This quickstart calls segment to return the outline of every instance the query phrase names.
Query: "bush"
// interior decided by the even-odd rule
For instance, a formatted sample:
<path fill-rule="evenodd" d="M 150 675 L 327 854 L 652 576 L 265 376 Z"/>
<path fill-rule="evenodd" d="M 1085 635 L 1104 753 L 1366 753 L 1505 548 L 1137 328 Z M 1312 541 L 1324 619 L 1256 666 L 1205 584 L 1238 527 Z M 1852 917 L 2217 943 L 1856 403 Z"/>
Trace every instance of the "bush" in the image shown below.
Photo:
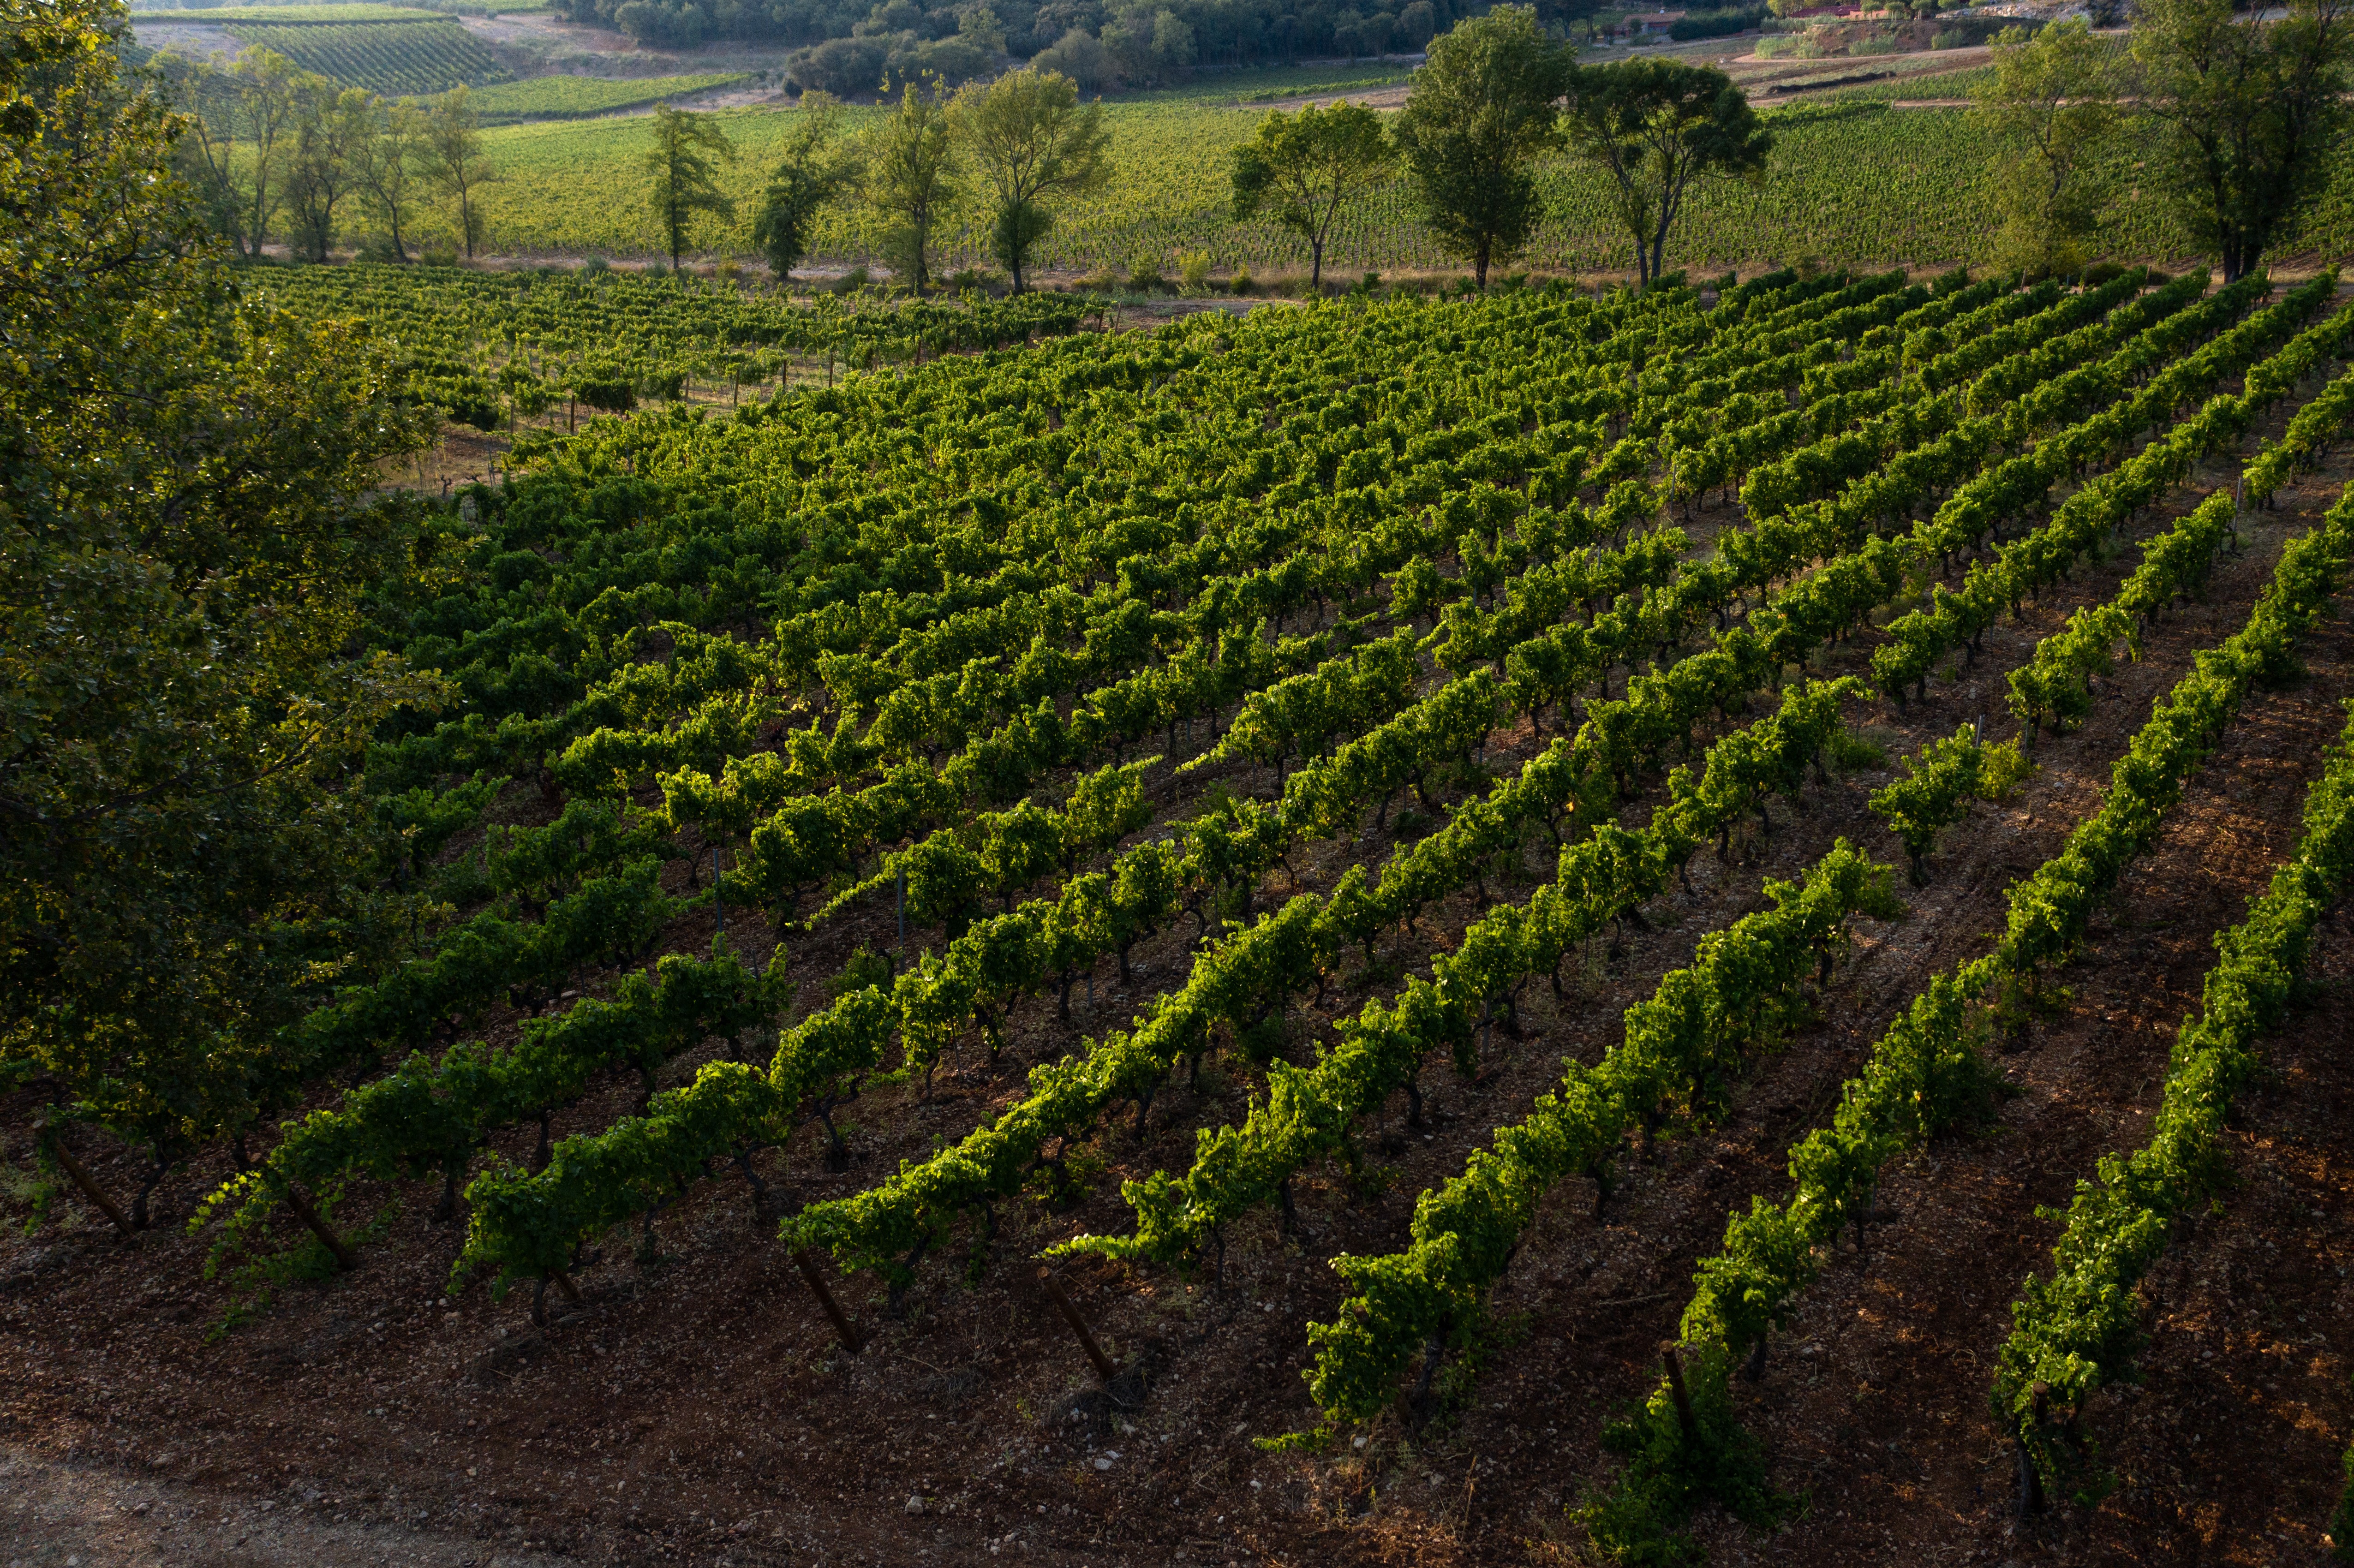
<path fill-rule="evenodd" d="M 1769 15 L 1766 7 L 1690 12 L 1670 25 L 1668 30 L 1670 37 L 1676 41 L 1686 41 L 1731 36 L 1758 26 Z"/>
<path fill-rule="evenodd" d="M 887 40 L 875 37 L 834 38 L 795 52 L 787 60 L 790 81 L 801 90 L 820 89 L 843 97 L 877 92 L 890 49 Z"/>
<path fill-rule="evenodd" d="M 1238 265 L 1231 280 L 1230 288 L 1232 292 L 1239 296 L 1246 296 L 1257 292 L 1257 285 L 1246 267 Z"/>
<path fill-rule="evenodd" d="M 437 242 L 424 248 L 420 254 L 421 263 L 426 266 L 448 268 L 457 266 L 458 257 L 455 249 L 445 242 Z"/>
<path fill-rule="evenodd" d="M 1165 292 L 1170 285 L 1161 271 L 1158 259 L 1149 257 L 1137 259 L 1131 264 L 1125 284 L 1128 291 L 1135 293 Z"/>
<path fill-rule="evenodd" d="M 583 260 L 578 269 L 581 273 L 590 275 L 601 274 L 610 270 L 610 263 L 606 258 L 600 255 L 590 255 Z"/>
<path fill-rule="evenodd" d="M 1116 73 L 1116 66 L 1109 52 L 1098 38 L 1076 26 L 1066 32 L 1058 41 L 1037 55 L 1031 63 L 1040 72 L 1057 71 L 1072 79 L 1084 92 L 1096 92 L 1109 83 Z"/>
<path fill-rule="evenodd" d="M 1206 290 L 1212 260 L 1207 252 L 1198 250 L 1182 255 L 1179 260 L 1182 286 L 1187 293 L 1199 293 Z"/>
<path fill-rule="evenodd" d="M 1893 55 L 1902 51 L 1902 45 L 1894 37 L 1877 37 L 1858 40 L 1849 46 L 1848 54 L 1852 57 L 1865 57 Z"/>
<path fill-rule="evenodd" d="M 1933 50 L 1949 49 L 1970 47 L 1973 41 L 1972 37 L 1967 30 L 1956 28 L 1946 28 L 1939 31 L 1932 37 L 1931 46 Z"/>
<path fill-rule="evenodd" d="M 871 275 L 866 268 L 863 265 L 853 268 L 842 277 L 830 285 L 831 291 L 837 294 L 847 294 L 868 287 L 871 282 Z"/>

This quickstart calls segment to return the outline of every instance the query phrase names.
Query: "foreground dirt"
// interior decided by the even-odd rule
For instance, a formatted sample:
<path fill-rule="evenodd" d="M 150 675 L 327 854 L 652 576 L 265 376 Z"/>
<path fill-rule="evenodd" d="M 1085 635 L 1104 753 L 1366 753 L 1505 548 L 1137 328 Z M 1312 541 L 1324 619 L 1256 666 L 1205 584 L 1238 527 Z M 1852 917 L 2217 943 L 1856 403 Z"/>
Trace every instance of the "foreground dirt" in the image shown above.
<path fill-rule="evenodd" d="M 2038 745 L 2033 779 L 1949 836 L 1903 922 L 1865 925 L 1813 1028 L 1755 1069 L 1726 1119 L 1628 1157 L 1599 1224 L 1589 1182 L 1556 1192 L 1498 1293 L 1479 1370 L 1450 1369 L 1426 1425 L 1386 1415 L 1331 1457 L 1267 1454 L 1251 1440 L 1308 1426 L 1306 1328 L 1339 1299 L 1330 1257 L 1397 1247 L 1414 1201 L 1546 1087 L 1566 1054 L 1591 1061 L 1616 1040 L 1622 1009 L 1839 836 L 1902 859 L 1863 803 L 1886 768 L 1841 774 L 1646 911 L 1651 931 L 1588 954 L 1560 1001 L 1532 985 L 1524 1039 L 1495 1035 L 1471 1081 L 1432 1065 L 1427 1132 L 1409 1135 L 1398 1103 L 1364 1131 L 1363 1171 L 1325 1166 L 1299 1181 L 1298 1232 L 1264 1214 L 1234 1228 L 1218 1277 L 1074 1265 L 1061 1282 L 1142 1394 L 1127 1407 L 1108 1401 L 1035 1280 L 1032 1257 L 1061 1238 L 1122 1224 L 1119 1181 L 1187 1163 L 1194 1129 L 1243 1116 L 1258 1075 L 1233 1058 L 1062 1150 L 1087 1193 L 1068 1204 L 1001 1204 L 996 1233 L 936 1252 L 896 1320 L 871 1280 L 829 1278 L 872 1341 L 846 1355 L 732 1173 L 611 1237 L 580 1277 L 585 1304 L 535 1328 L 522 1297 L 448 1289 L 458 1232 L 427 1220 L 432 1192 L 357 1185 L 343 1223 L 384 1217 L 355 1275 L 282 1288 L 273 1307 L 218 1337 L 228 1296 L 181 1224 L 228 1170 L 215 1159 L 164 1182 L 157 1227 L 124 1242 L 69 1193 L 47 1227 L 0 1242 L 0 1563 L 510 1562 L 522 1552 L 599 1563 L 930 1563 L 996 1557 L 1058 1564 L 1548 1563 L 1578 1561 L 1583 1536 L 1568 1510 L 1614 1467 L 1597 1445 L 1602 1421 L 1642 1394 L 1727 1209 L 1785 1192 L 1784 1151 L 1829 1112 L 1886 1022 L 1936 969 L 1983 950 L 2009 883 L 2048 857 L 2087 811 L 2150 703 L 2243 620 L 2285 539 L 2311 525 L 2349 475 L 2341 463 L 2253 523 L 2204 603 L 2183 606 L 2108 680 L 2087 726 Z M 1715 1562 L 2313 1563 L 2354 1416 L 2346 1382 L 2354 1350 L 2354 1105 L 2342 1026 L 2353 956 L 2341 910 L 2318 942 L 2318 1000 L 2277 1042 L 2276 1077 L 2243 1102 L 2231 1192 L 2182 1234 L 2147 1289 L 2154 1338 L 2138 1393 L 2104 1397 L 2091 1422 L 2120 1481 L 2105 1502 L 2014 1525 L 1985 1386 L 2020 1277 L 2046 1260 L 2057 1226 L 2035 1213 L 2147 1125 L 2170 1040 L 2227 926 L 2296 840 L 2300 800 L 2354 693 L 2354 623 L 2340 612 L 2308 644 L 2306 679 L 2254 697 L 2071 975 L 2072 1002 L 2000 1064 L 2016 1088 L 1996 1124 L 1889 1172 L 1869 1254 L 1845 1253 L 1815 1289 L 1744 1411 L 1807 1510 L 1772 1538 L 1707 1515 L 1695 1526 Z M 974 1042 L 930 1087 L 876 1093 L 851 1109 L 849 1171 L 828 1171 L 810 1132 L 758 1162 L 785 1205 L 854 1192 L 977 1125 L 1020 1092 L 1024 1069 L 1121 1022 L 1186 971 L 1183 935 L 1142 947 L 1132 992 L 1108 962 L 1074 996 L 1071 1025 L 1034 1004 L 996 1064 Z M 1864 706 L 1856 724 L 1893 758 L 1978 715 L 2007 736 L 2000 676 L 2080 604 L 2106 598 L 2136 561 L 2131 550 L 2074 575 L 1908 712 Z M 1477 909 L 1459 896 L 1382 955 L 1384 974 L 1295 1017 L 1292 1060 L 1308 1059 L 1311 1033 L 1454 943 Z M 889 945 L 885 906 L 855 911 L 793 942 L 804 1008 L 857 944 Z M 558 1136 L 626 1115 L 636 1089 L 617 1080 L 557 1118 Z M 1385 846 L 1363 838 L 1295 861 L 1311 888 Z M 0 1102 L 8 1170 L 29 1181 L 29 1099 Z M 91 1139 L 83 1154 L 108 1188 L 133 1191 L 138 1172 Z M 2233 471 L 2221 463 L 2138 531 L 2159 529 Z M 707 948 L 711 916 L 698 911 L 665 936 L 672 949 Z M 729 939 L 765 959 L 774 935 L 739 914 Z M 1490 750 L 1499 770 L 1542 745 L 1525 727 Z M 1869 638 L 1822 662 L 1827 674 L 1864 665 Z"/>

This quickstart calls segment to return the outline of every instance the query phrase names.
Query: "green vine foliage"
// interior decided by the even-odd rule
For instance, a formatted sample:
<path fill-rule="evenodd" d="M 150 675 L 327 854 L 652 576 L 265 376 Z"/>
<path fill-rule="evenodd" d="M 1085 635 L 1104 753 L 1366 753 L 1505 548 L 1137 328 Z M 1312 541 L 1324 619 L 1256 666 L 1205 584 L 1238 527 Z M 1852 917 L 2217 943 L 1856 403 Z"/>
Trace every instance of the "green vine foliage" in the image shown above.
<path fill-rule="evenodd" d="M 2066 1209 L 2045 1216 L 2065 1222 L 2049 1277 L 2030 1277 L 2013 1308 L 2013 1329 L 2001 1351 L 1990 1399 L 2049 1482 L 2075 1489 L 2086 1484 L 2091 1451 L 2080 1420 L 2086 1397 L 2101 1385 L 2133 1377 L 2133 1361 L 2144 1340 L 2135 1287 L 2168 1243 L 2174 1216 L 2215 1191 L 2223 1174 L 2220 1136 L 2234 1094 L 2259 1067 L 2258 1044 L 2285 1016 L 2317 924 L 2354 877 L 2354 721 L 2349 723 L 2306 800 L 2303 841 L 2239 925 L 2216 935 L 2220 960 L 2205 978 L 2200 1012 L 2186 1021 L 2177 1039 L 2162 1101 L 2147 1144 L 2127 1155 L 2105 1155 Z M 2332 513 L 2341 553 L 2354 535 L 2354 497 Z"/>
<path fill-rule="evenodd" d="M 1694 1364 L 1721 1375 L 1745 1351 L 1757 1353 L 1828 1259 L 1829 1245 L 1845 1224 L 1864 1224 L 1882 1167 L 1901 1151 L 1987 1108 L 1995 1082 L 1979 1046 L 1990 1017 L 1981 1001 L 2067 960 L 2130 861 L 2152 842 L 2189 778 L 2218 742 L 2249 689 L 2281 664 L 2340 587 L 2354 549 L 2354 491 L 2314 531 L 2289 544 L 2242 631 L 2197 657 L 2114 767 L 2110 790 L 2101 808 L 2074 829 L 2061 852 L 2009 892 L 2010 917 L 1995 952 L 1934 980 L 1882 1038 L 1862 1075 L 1849 1083 L 1831 1127 L 1812 1132 L 1791 1151 L 1792 1196 L 1779 1206 L 1754 1198 L 1750 1212 L 1731 1218 L 1722 1252 L 1701 1262 L 1681 1330 Z M 2106 1276 L 2065 1300 L 2090 1309 L 2072 1330 L 2082 1361 L 2042 1359 L 2031 1336 L 2006 1347 L 1996 1407 L 2015 1422 L 2035 1406 L 2033 1382 L 2067 1393 L 2098 1375 L 2097 1349 L 2115 1356 L 2130 1324 L 2119 1322 L 2128 1290 Z M 2135 1277 L 2163 1228 L 2147 1217 L 2126 1225 L 2137 1244 L 2091 1245 L 2070 1255 L 2084 1267 L 2122 1266 Z M 2201 1091 L 2185 1090 L 2183 1117 L 2212 1136 L 2229 1096 L 2210 1052 L 2195 1075 Z M 2084 1447 L 2057 1448 L 2041 1424 L 2028 1420 L 2021 1445 L 2055 1477 L 2082 1468 Z M 1629 1497 L 1649 1496 L 1655 1481 L 1633 1466 L 1621 1481 Z M 2031 1287 L 2026 1302 L 2058 1305 L 2052 1292 Z M 2069 1315 L 2031 1304 L 2030 1313 L 2057 1322 Z M 2079 1203 L 2094 1207 L 2096 1189 L 2082 1189 Z M 2307 894 L 2304 920 L 2316 918 L 2318 903 Z M 2285 996 L 2285 973 L 2274 963 L 2278 996 Z M 2341 874 L 2348 850 L 2331 852 Z M 2028 1376 L 2039 1367 L 2062 1377 Z"/>

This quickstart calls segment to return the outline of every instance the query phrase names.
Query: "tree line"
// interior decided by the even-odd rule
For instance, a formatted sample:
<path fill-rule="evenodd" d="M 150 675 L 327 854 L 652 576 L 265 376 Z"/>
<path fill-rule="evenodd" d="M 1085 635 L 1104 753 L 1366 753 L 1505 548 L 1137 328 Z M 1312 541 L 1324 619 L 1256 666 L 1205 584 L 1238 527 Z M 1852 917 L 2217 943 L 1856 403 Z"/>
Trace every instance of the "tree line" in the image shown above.
<path fill-rule="evenodd" d="M 166 155 L 173 170 L 185 181 L 205 222 L 244 260 L 259 260 L 272 235 L 285 236 L 296 255 L 323 262 L 343 222 L 361 208 L 380 227 L 385 259 L 407 262 L 420 221 L 438 211 L 470 260 L 486 237 L 481 192 L 499 175 L 482 148 L 478 118 L 464 85 L 429 99 L 391 100 L 302 70 L 277 52 L 260 47 L 218 68 L 166 52 L 156 57 L 154 68 L 170 98 L 187 108 Z"/>
<path fill-rule="evenodd" d="M 1585 68 L 1534 6 L 1501 5 L 1436 37 L 1394 123 L 1356 101 L 1271 111 L 1230 162 L 1232 217 L 1267 220 L 1300 237 L 1319 289 L 1329 240 L 1345 207 L 1403 170 L 1432 233 L 1486 284 L 1491 267 L 1523 251 L 1546 217 L 1538 171 L 1565 152 L 1604 177 L 1643 285 L 1665 274 L 1670 240 L 1699 188 L 1715 181 L 1762 182 L 1776 138 L 1724 72 L 1661 56 Z M 2078 274 L 2092 261 L 2105 207 L 2116 196 L 2127 130 L 2138 134 L 2147 178 L 2236 280 L 2286 235 L 2324 190 L 2344 125 L 2350 30 L 2340 0 L 2298 0 L 2285 11 L 2240 16 L 2227 0 L 2143 0 L 2129 49 L 2095 36 L 2083 21 L 2002 33 L 1974 112 L 1988 135 L 1991 195 L 2000 220 L 1990 260 L 2030 279 Z M 974 217 L 987 251 L 1022 291 L 1059 203 L 1101 190 L 1111 177 L 1111 138 L 1099 101 L 1081 102 L 1082 83 L 1041 59 L 952 91 L 938 78 L 905 83 L 888 114 L 854 137 L 833 94 L 809 90 L 758 202 L 752 238 L 779 281 L 806 260 L 828 208 L 854 207 L 896 279 L 920 295 L 934 282 L 943 240 Z M 481 189 L 496 179 L 463 87 L 428 101 L 384 100 L 302 73 L 265 49 L 214 73 L 162 57 L 189 101 L 202 104 L 172 155 L 218 232 L 250 260 L 282 217 L 296 253 L 324 260 L 341 212 L 365 207 L 384 229 L 379 253 L 404 261 L 419 215 L 438 207 L 471 259 L 484 238 Z M 719 173 L 738 155 L 717 117 L 662 105 L 651 122 L 647 196 L 673 269 L 705 218 L 733 221 L 738 210 Z"/>

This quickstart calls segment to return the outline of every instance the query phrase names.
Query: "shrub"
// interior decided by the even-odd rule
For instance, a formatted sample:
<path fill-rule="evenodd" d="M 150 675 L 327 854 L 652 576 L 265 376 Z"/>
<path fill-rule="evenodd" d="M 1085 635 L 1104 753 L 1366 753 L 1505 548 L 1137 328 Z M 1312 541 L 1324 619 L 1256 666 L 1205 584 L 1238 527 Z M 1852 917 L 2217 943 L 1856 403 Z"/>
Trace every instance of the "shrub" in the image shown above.
<path fill-rule="evenodd" d="M 1759 7 L 1689 12 L 1669 26 L 1669 37 L 1675 41 L 1686 41 L 1731 36 L 1759 25 L 1768 15 L 1766 6 Z"/>
<path fill-rule="evenodd" d="M 1182 255 L 1179 260 L 1182 286 L 1187 293 L 1200 293 L 1207 287 L 1212 259 L 1206 251 L 1198 250 Z"/>

